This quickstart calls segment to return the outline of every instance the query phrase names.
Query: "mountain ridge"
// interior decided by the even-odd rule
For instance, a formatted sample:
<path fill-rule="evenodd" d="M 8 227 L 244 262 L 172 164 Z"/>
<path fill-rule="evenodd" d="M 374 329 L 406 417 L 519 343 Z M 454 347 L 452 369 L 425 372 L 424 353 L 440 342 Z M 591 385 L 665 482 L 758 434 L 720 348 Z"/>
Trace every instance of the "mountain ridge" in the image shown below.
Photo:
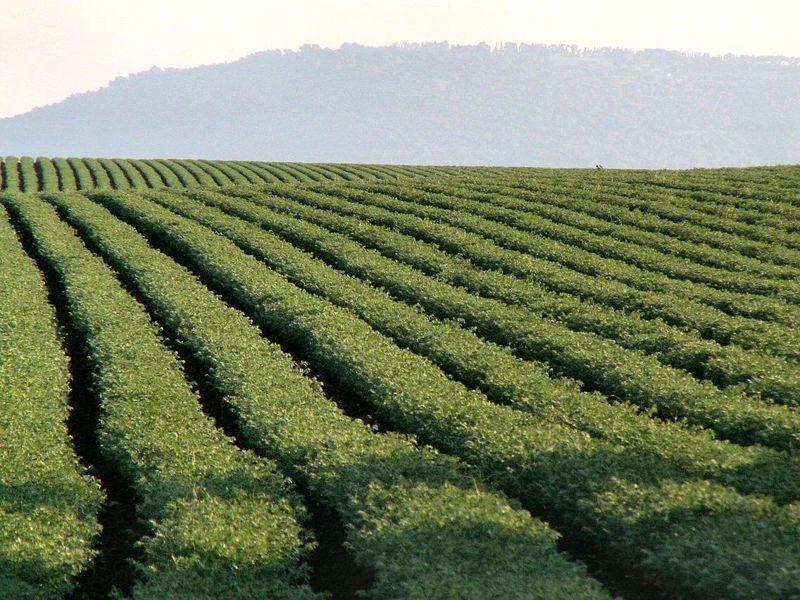
<path fill-rule="evenodd" d="M 308 45 L 297 51 L 265 51 L 231 62 L 185 69 L 155 69 L 114 79 L 107 87 L 0 121 L 0 152 L 5 154 L 211 158 L 322 162 L 348 162 L 578 167 L 596 165 L 635 168 L 740 166 L 800 162 L 800 58 L 691 55 L 661 50 L 580 49 L 574 46 L 504 45 L 451 46 L 443 42 L 372 48 L 349 43 L 334 51 Z"/>

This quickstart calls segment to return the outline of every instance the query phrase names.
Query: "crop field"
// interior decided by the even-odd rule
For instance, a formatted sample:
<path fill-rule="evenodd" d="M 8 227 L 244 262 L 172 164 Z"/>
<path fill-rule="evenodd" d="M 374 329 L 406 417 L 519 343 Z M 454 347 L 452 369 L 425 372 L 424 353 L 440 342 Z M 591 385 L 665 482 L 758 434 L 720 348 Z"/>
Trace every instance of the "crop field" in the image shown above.
<path fill-rule="evenodd" d="M 0 170 L 0 598 L 355 598 L 513 598 L 518 599 L 683 598 L 800 599 L 800 167 L 684 171 L 565 170 L 198 161 L 7 157 Z"/>

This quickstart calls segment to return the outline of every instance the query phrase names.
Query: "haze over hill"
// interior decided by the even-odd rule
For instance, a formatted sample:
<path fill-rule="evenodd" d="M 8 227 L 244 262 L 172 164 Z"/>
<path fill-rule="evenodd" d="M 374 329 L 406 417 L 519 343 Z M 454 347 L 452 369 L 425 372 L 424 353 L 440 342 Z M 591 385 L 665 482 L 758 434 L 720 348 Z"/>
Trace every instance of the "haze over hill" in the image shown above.
<path fill-rule="evenodd" d="M 297 52 L 262 52 L 232 63 L 188 69 L 153 70 L 113 81 L 109 87 L 13 118 L 0 120 L 0 154 L 210 158 L 294 161 L 563 166 L 656 167 L 733 166 L 800 162 L 800 60 L 777 57 L 727 57 L 691 56 L 659 50 L 637 52 L 608 49 L 581 51 L 574 47 L 509 44 L 495 50 L 486 45 L 452 47 L 443 43 L 375 48 L 347 44 L 337 51 L 308 46 Z"/>

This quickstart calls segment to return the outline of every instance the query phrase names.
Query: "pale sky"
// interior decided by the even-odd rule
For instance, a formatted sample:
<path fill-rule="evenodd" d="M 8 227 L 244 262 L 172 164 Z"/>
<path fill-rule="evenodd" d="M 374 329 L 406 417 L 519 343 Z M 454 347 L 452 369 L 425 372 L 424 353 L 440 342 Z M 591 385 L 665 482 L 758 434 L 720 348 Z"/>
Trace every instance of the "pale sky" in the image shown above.
<path fill-rule="evenodd" d="M 382 0 L 0 0 L 0 119 L 61 100 L 74 93 L 100 88 L 117 76 L 143 71 L 153 67 L 186 67 L 229 61 L 261 50 L 296 49 L 305 43 L 335 48 L 348 41 L 377 46 L 401 42 L 448 41 L 452 44 L 512 42 L 559 44 L 575 44 L 582 47 L 662 48 L 691 52 L 800 56 L 800 1 L 678 0 L 570 0 L 550 1 L 494 0 L 490 1 Z"/>

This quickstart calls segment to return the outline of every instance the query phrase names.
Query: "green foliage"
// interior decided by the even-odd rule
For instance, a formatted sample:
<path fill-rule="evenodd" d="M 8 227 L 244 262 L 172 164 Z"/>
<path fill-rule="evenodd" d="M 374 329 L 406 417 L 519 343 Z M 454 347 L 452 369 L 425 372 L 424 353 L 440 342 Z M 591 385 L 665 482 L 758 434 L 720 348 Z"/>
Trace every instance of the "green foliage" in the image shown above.
<path fill-rule="evenodd" d="M 336 515 L 347 531 L 346 549 L 375 579 L 364 595 L 377 598 L 607 598 L 582 565 L 556 551 L 560 534 L 614 585 L 631 578 L 652 583 L 648 593 L 679 598 L 783 598 L 800 596 L 799 370 L 800 176 L 797 168 L 664 172 L 431 167 L 174 160 L 8 158 L 0 163 L 1 187 L 29 193 L 0 195 L 0 441 L 0 537 L 0 597 L 51 598 L 67 596 L 96 557 L 100 489 L 76 461 L 65 425 L 70 380 L 43 282 L 5 217 L 7 207 L 65 306 L 73 360 L 87 360 L 93 382 L 83 394 L 101 410 L 94 444 L 135 493 L 136 510 L 146 531 L 133 597 L 313 598 L 303 560 L 313 545 L 303 507 L 285 473 L 298 483 L 314 506 Z M 199 404 L 187 371 L 224 405 Z M 193 362 L 187 370 L 161 339 L 165 333 Z M 227 438 L 203 411 L 224 414 Z"/>
<path fill-rule="evenodd" d="M 134 596 L 151 597 L 148 574 L 158 573 L 158 590 L 165 580 L 187 570 L 195 573 L 217 597 L 241 588 L 233 597 L 250 598 L 246 591 L 263 584 L 295 592 L 297 597 L 309 597 L 308 589 L 294 586 L 305 572 L 299 561 L 309 549 L 309 537 L 298 522 L 304 518 L 304 509 L 274 465 L 237 449 L 201 411 L 198 401 L 184 378 L 177 358 L 161 344 L 157 331 L 144 310 L 126 293 L 107 266 L 82 245 L 68 226 L 59 220 L 53 208 L 29 195 L 7 196 L 4 201 L 23 224 L 44 260 L 58 273 L 72 320 L 71 326 L 85 338 L 100 408 L 98 435 L 100 450 L 137 492 L 139 516 L 152 524 L 153 536 L 143 541 L 145 578 L 134 591 Z M 208 587 L 217 580 L 218 587 Z"/>
<path fill-rule="evenodd" d="M 379 583 L 374 593 L 381 597 L 396 589 L 405 589 L 415 597 L 485 598 L 485 589 L 504 590 L 502 597 L 547 598 L 554 586 L 579 597 L 604 597 L 597 584 L 586 577 L 582 567 L 567 561 L 554 550 L 555 531 L 521 511 L 513 509 L 502 496 L 482 489 L 479 481 L 454 460 L 422 447 L 402 435 L 375 433 L 369 426 L 345 416 L 288 356 L 262 338 L 258 329 L 242 314 L 232 310 L 177 264 L 154 250 L 136 232 L 103 209 L 79 197 L 50 196 L 71 223 L 82 231 L 121 272 L 126 274 L 178 339 L 209 368 L 209 377 L 235 413 L 243 435 L 252 446 L 277 459 L 285 470 L 302 480 L 315 500 L 337 512 L 349 531 L 348 540 L 357 561 L 374 572 Z M 426 550 L 437 559 L 433 564 L 420 561 L 420 540 L 434 534 L 439 544 Z M 504 559 L 492 569 L 494 583 L 489 588 L 485 557 L 503 554 Z M 469 514 L 470 526 L 463 530 L 454 515 Z M 447 574 L 449 587 L 434 583 Z M 476 532 L 495 532 L 482 538 Z M 468 541 L 472 549 L 462 550 Z"/>
<path fill-rule="evenodd" d="M 581 393 L 575 381 L 549 378 L 546 364 L 519 360 L 507 349 L 488 342 L 453 322 L 442 322 L 425 315 L 359 280 L 346 276 L 276 237 L 280 236 L 317 253 L 345 272 L 373 273 L 372 282 L 403 297 L 407 286 L 428 297 L 436 296 L 438 288 L 429 286 L 428 281 L 347 239 L 310 224 L 212 192 L 200 191 L 186 194 L 209 204 L 221 207 L 247 220 L 236 219 L 218 210 L 172 194 L 147 195 L 169 209 L 199 222 L 227 237 L 302 288 L 355 312 L 376 330 L 394 339 L 398 344 L 430 359 L 448 373 L 471 387 L 479 388 L 494 400 L 537 415 L 548 420 L 582 429 L 593 435 L 663 458 L 694 476 L 713 477 L 746 492 L 767 494 L 786 502 L 800 499 L 800 462 L 765 448 L 746 448 L 711 440 L 707 432 L 693 432 L 674 424 L 659 422 L 645 414 L 639 414 L 624 404 L 609 405 L 601 395 Z M 408 296 L 413 302 L 418 296 Z"/>
<path fill-rule="evenodd" d="M 77 187 L 75 176 L 69 163 L 63 158 L 54 158 L 52 162 L 57 173 L 59 185 L 59 189 L 63 191 L 75 191 Z"/>
<path fill-rule="evenodd" d="M 217 187 L 219 184 L 200 164 L 194 161 L 184 160 L 171 160 L 172 165 L 185 169 L 200 186 L 207 187 Z M 180 169 L 176 169 L 176 172 L 183 182 L 185 177 L 181 177 L 181 173 Z M 191 183 L 184 183 L 188 187 L 197 184 Z M 188 182 L 188 177 L 186 179 Z"/>
<path fill-rule="evenodd" d="M 111 186 L 115 189 L 124 189 L 132 187 L 137 187 L 129 180 L 127 175 L 116 161 L 109 159 L 98 159 L 98 162 L 108 175 Z"/>
<path fill-rule="evenodd" d="M 3 174 L 2 190 L 13 191 L 20 191 L 19 166 L 19 159 L 14 156 L 9 156 L 4 159 L 2 166 Z"/>
<path fill-rule="evenodd" d="M 19 164 L 20 184 L 20 191 L 29 193 L 32 192 L 37 192 L 40 188 L 39 178 L 36 169 L 34 159 L 28 156 L 24 156 L 20 158 Z"/>
<path fill-rule="evenodd" d="M 745 443 L 757 442 L 783 449 L 796 448 L 800 442 L 800 426 L 792 409 L 767 405 L 736 390 L 721 392 L 711 384 L 697 381 L 685 373 L 662 365 L 657 358 L 626 350 L 611 342 L 586 333 L 570 331 L 567 327 L 538 317 L 529 311 L 490 299 L 478 298 L 473 294 L 429 279 L 411 269 L 393 268 L 400 275 L 369 272 L 362 266 L 354 267 L 351 261 L 345 269 L 371 278 L 372 283 L 387 288 L 407 301 L 420 304 L 432 315 L 441 318 L 459 319 L 486 339 L 509 346 L 522 358 L 545 361 L 555 366 L 562 374 L 591 384 L 594 388 L 646 409 L 653 407 L 665 418 L 681 418 L 711 428 L 723 438 Z M 280 188 L 282 193 L 314 205 L 363 216 L 359 205 L 292 188 Z M 318 211 L 296 210 L 292 205 L 270 197 L 259 199 L 256 194 L 240 192 L 266 206 L 276 207 L 326 225 L 332 222 Z M 359 221 L 340 218 L 332 220 L 341 230 L 341 221 L 347 221 L 350 229 L 360 229 Z M 380 208 L 381 218 L 394 219 L 393 213 Z M 412 217 L 420 222 L 414 228 L 423 229 L 425 221 Z"/>
<path fill-rule="evenodd" d="M 90 566 L 95 554 L 92 546 L 101 529 L 96 519 L 103 497 L 96 481 L 84 474 L 71 447 L 67 429 L 69 382 L 68 361 L 60 345 L 52 307 L 48 305 L 44 283 L 34 264 L 24 252 L 7 219 L 6 211 L 0 206 L 0 366 L 0 598 L 58 598 L 72 591 L 77 576 Z"/>
<path fill-rule="evenodd" d="M 42 157 L 38 157 L 35 162 L 35 166 L 41 186 L 41 191 L 58 191 L 60 187 L 59 178 L 54 165 L 50 159 Z"/>
<path fill-rule="evenodd" d="M 81 190 L 94 189 L 95 183 L 93 177 L 86 164 L 82 159 L 72 157 L 67 159 L 68 164 L 72 167 L 75 177 L 77 189 Z"/>
<path fill-rule="evenodd" d="M 611 562 L 649 570 L 653 583 L 665 593 L 680 597 L 717 597 L 719 581 L 738 580 L 738 572 L 767 569 L 773 598 L 800 592 L 795 576 L 799 538 L 785 535 L 787 527 L 797 530 L 794 506 L 780 507 L 767 497 L 756 504 L 722 486 L 711 487 L 711 499 L 695 512 L 695 500 L 682 492 L 681 483 L 693 483 L 684 474 L 653 456 L 589 437 L 585 433 L 487 402 L 485 397 L 454 382 L 430 362 L 397 346 L 349 312 L 298 289 L 229 242 L 206 229 L 140 198 L 113 194 L 91 194 L 93 198 L 179 254 L 208 279 L 243 306 L 256 321 L 275 334 L 303 349 L 311 364 L 370 405 L 378 418 L 476 466 L 492 483 L 534 505 L 566 531 L 587 536 L 596 546 L 607 548 Z M 735 562 L 719 559 L 712 549 L 716 541 L 695 534 L 696 528 L 681 517 L 682 512 L 716 527 L 733 507 L 744 517 L 759 520 L 758 541 L 754 546 L 749 531 L 733 528 L 725 530 L 725 539 L 741 552 Z M 660 495 L 643 497 L 638 509 L 649 524 L 649 536 L 639 535 L 641 519 L 626 521 L 627 505 L 603 500 L 609 494 L 636 496 L 636 490 L 660 487 Z M 712 569 L 705 564 L 684 564 L 686 577 L 675 582 L 671 562 L 647 561 L 648 556 L 674 557 L 687 552 L 707 557 Z M 746 580 L 739 592 L 761 598 L 766 592 L 757 580 Z M 761 551 L 748 549 L 774 546 L 776 560 L 765 565 Z M 673 506 L 674 519 L 658 518 L 663 502 Z M 623 528 L 610 536 L 611 526 L 631 526 L 630 536 Z"/>
<path fill-rule="evenodd" d="M 93 189 L 109 189 L 114 188 L 111 177 L 102 164 L 98 159 L 88 158 L 80 159 L 90 173 L 94 186 L 93 184 Z M 81 187 L 81 189 L 87 189 L 82 187 Z"/>
<path fill-rule="evenodd" d="M 618 267 L 625 271 L 631 270 L 617 264 L 611 266 L 600 257 L 554 240 L 542 243 L 520 232 L 515 238 L 523 250 L 506 248 L 486 238 L 448 223 L 440 223 L 412 214 L 394 212 L 396 207 L 403 206 L 412 211 L 416 204 L 392 198 L 384 198 L 381 206 L 364 206 L 374 195 L 330 188 L 331 192 L 359 198 L 359 202 L 314 198 L 313 205 L 394 229 L 437 245 L 444 250 L 464 257 L 481 267 L 506 273 L 522 279 L 540 283 L 551 289 L 594 300 L 622 310 L 639 312 L 647 318 L 659 317 L 672 324 L 698 330 L 702 335 L 726 344 L 731 342 L 748 347 L 773 349 L 780 355 L 799 359 L 800 335 L 794 330 L 798 322 L 795 309 L 782 302 L 780 312 L 766 297 L 748 305 L 758 315 L 767 315 L 779 322 L 773 323 L 726 314 L 731 297 L 705 285 L 704 294 L 699 297 L 684 285 L 662 276 L 650 288 L 642 284 L 649 279 L 643 270 L 641 279 L 620 277 Z M 310 202 L 309 193 L 290 189 L 294 199 Z M 720 309 L 705 303 L 719 294 L 723 295 Z M 541 247 L 541 252 L 530 252 L 533 243 Z M 677 283 L 679 289 L 671 291 L 669 282 Z M 467 218 L 454 216 L 450 220 Z"/>

